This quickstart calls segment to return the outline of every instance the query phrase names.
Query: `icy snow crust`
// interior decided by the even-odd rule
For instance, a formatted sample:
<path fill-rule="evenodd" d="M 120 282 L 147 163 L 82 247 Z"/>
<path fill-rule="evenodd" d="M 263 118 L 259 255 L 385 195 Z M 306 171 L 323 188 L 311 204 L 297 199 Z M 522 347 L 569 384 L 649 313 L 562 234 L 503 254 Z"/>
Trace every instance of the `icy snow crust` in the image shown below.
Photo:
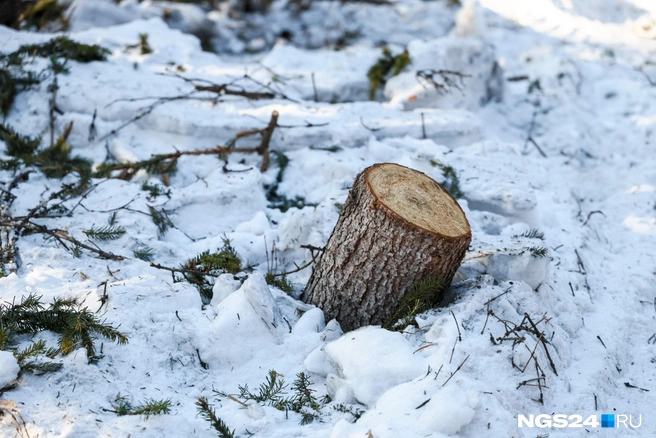
<path fill-rule="evenodd" d="M 474 109 L 468 100 L 440 109 L 439 98 L 420 108 L 404 103 L 414 86 L 401 77 L 385 91 L 394 103 L 366 102 L 366 71 L 380 54 L 370 23 L 360 42 L 339 52 L 278 45 L 260 58 L 223 57 L 202 51 L 197 39 L 153 18 L 101 2 L 86 2 L 106 9 L 95 26 L 86 15 L 74 16 L 72 39 L 102 45 L 113 51 L 108 62 L 71 66 L 71 74 L 59 78 L 57 131 L 75 121 L 70 141 L 75 153 L 101 163 L 109 153 L 120 160 L 138 160 L 159 153 L 215 147 L 242 130 L 264 127 L 274 109 L 280 113 L 280 125 L 328 124 L 275 130 L 271 147 L 285 152 L 291 161 L 278 191 L 292 198 L 297 195 L 318 206 L 282 212 L 269 208 L 263 186 L 276 180 L 277 164 L 261 175 L 259 155 L 231 156 L 229 168 L 246 172 L 224 173 L 216 158 L 183 157 L 167 197 L 148 200 L 140 184 L 159 180 L 140 174 L 131 181 L 108 180 L 83 202 L 87 210 L 110 210 L 134 198 L 130 208 L 145 211 L 149 204 L 168 210 L 175 227 L 160 239 L 155 226 L 146 215 L 119 210 L 118 220 L 129 232 L 122 240 L 101 243 L 104 249 L 129 256 L 141 243 L 155 249 L 155 262 L 172 267 L 203 251 L 219 248 L 225 235 L 255 272 L 242 284 L 227 275 L 216 282 L 212 304 L 203 307 L 197 290 L 138 260 L 100 261 L 86 254 L 80 259 L 34 235 L 20 238 L 21 270 L 0 280 L 0 298 L 6 302 L 33 292 L 49 300 L 61 296 L 78 297 L 93 310 L 100 306 L 101 282 L 108 281 L 108 303 L 102 315 L 131 338 L 126 347 L 104 342 L 102 359 L 93 366 L 81 350 L 62 358 L 63 370 L 42 376 L 20 375 L 18 388 L 2 396 L 18 404 L 33 437 L 167 436 L 217 436 L 196 413 L 195 398 L 205 396 L 216 403 L 217 413 L 239 436 L 290 437 L 404 437 L 533 437 L 542 432 L 554 437 L 589 436 L 585 430 L 517 429 L 517 414 L 643 414 L 642 428 L 621 431 L 622 436 L 654 436 L 655 350 L 648 340 L 656 330 L 654 300 L 656 229 L 656 156 L 652 140 L 656 117 L 656 91 L 645 75 L 656 81 L 656 47 L 653 36 L 656 8 L 651 1 L 482 0 L 466 7 L 453 33 L 493 48 L 508 77 L 528 75 L 529 81 L 506 82 L 503 101 Z M 310 259 L 302 244 L 324 246 L 356 174 L 373 163 L 388 161 L 415 168 L 441 182 L 445 179 L 431 159 L 455 167 L 465 196 L 460 202 L 473 229 L 473 244 L 450 292 L 451 306 L 418 316 L 419 330 L 409 329 L 402 335 L 371 326 L 344 335 L 335 321 L 325 321 L 322 312 L 265 283 L 266 249 L 276 242 L 279 269 L 291 269 Z M 309 373 L 318 396 L 329 394 L 334 401 L 322 409 L 322 422 L 299 426 L 300 416 L 264 406 L 246 409 L 229 399 L 214 401 L 212 388 L 236 394 L 238 384 L 256 388 L 273 368 L 290 383 L 298 371 Z M 105 135 L 138 114 L 149 101 L 111 103 L 118 99 L 179 95 L 191 86 L 165 73 L 183 65 L 183 75 L 222 83 L 247 73 L 260 81 L 271 82 L 293 100 L 254 101 L 232 98 L 216 104 L 202 101 L 172 101 L 114 135 Z M 493 345 L 489 338 L 503 336 L 503 324 L 486 314 L 489 308 L 501 319 L 519 323 L 526 313 L 536 321 L 546 313 L 550 323 L 543 324 L 557 376 L 540 346 L 535 353 L 545 373 L 544 405 L 537 403 L 538 387 L 519 384 L 536 376 L 532 362 L 522 374 L 536 339 L 513 348 L 511 342 Z M 41 92 L 22 93 L 6 121 L 25 134 L 47 133 L 48 113 L 44 81 Z M 448 22 L 440 30 L 408 19 L 398 26 L 399 42 L 416 48 L 454 44 L 454 39 L 439 40 L 456 21 L 450 9 Z M 104 412 L 119 392 L 135 401 L 172 398 L 172 413 L 147 419 Z M 61 184 L 36 173 L 17 187 L 13 214 L 22 215 Z M 80 212 L 72 217 L 47 221 L 82 239 L 82 230 L 107 221 L 108 213 Z M 9 52 L 24 44 L 47 41 L 52 35 L 21 33 L 0 27 L 0 51 Z M 381 22 L 386 24 L 390 11 L 434 14 L 436 2 L 403 1 L 387 8 Z M 138 33 L 148 33 L 154 53 L 144 56 L 122 50 L 138 40 Z M 1 352 L 0 380 L 8 382 L 16 378 L 16 362 Z M 332 408 L 339 402 L 366 411 L 359 420 Z M 375 5 L 346 5 L 364 17 L 375 17 Z M 289 277 L 300 291 L 310 275 L 307 269 Z M 516 237 L 532 228 L 544 231 L 545 241 Z M 88 128 L 96 108 L 98 140 L 88 141 Z M 549 257 L 537 259 L 523 248 L 545 246 Z M 0 435 L 13 436 L 13 427 L 4 421 Z M 319 102 L 314 102 L 311 73 L 315 73 Z M 540 89 L 527 94 L 530 81 L 540 81 Z M 526 140 L 529 132 L 546 157 Z M 394 36 L 398 29 L 388 26 L 382 34 Z M 12 175 L 3 171 L 0 180 L 10 182 Z M 334 94 L 341 103 L 328 104 Z M 462 368 L 444 384 L 468 356 Z"/>

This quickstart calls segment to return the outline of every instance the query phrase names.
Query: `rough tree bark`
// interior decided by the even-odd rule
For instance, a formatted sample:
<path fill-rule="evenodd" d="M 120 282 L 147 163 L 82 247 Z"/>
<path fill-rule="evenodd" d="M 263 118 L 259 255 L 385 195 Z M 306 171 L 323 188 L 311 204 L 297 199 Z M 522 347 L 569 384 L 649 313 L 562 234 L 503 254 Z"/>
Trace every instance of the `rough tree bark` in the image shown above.
<path fill-rule="evenodd" d="M 336 318 L 345 331 L 371 324 L 383 324 L 396 309 L 403 295 L 416 284 L 429 277 L 436 277 L 442 280 L 444 286 L 440 292 L 449 286 L 471 241 L 471 231 L 464 213 L 452 196 L 440 185 L 423 173 L 396 164 L 382 163 L 369 167 L 357 176 L 324 251 L 312 274 L 302 299 L 321 308 L 328 319 Z"/>

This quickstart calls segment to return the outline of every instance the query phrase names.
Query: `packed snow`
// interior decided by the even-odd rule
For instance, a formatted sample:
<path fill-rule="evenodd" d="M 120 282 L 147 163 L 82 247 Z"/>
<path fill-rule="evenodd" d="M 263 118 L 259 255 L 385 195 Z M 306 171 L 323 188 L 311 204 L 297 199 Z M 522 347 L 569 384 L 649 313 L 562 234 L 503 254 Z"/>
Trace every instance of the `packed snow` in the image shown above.
<path fill-rule="evenodd" d="M 283 152 L 290 160 L 279 182 L 279 163 L 273 156 L 269 170 L 260 173 L 261 155 L 233 154 L 225 164 L 212 156 L 183 156 L 163 195 L 152 197 L 141 187 L 145 183 L 164 185 L 159 177 L 140 171 L 129 181 L 109 178 L 84 198 L 73 216 L 40 219 L 86 242 L 83 230 L 106 222 L 113 208 L 127 234 L 118 240 L 98 243 L 104 250 L 131 257 L 123 261 L 100 260 L 86 251 L 79 260 L 54 242 L 33 234 L 19 238 L 20 269 L 0 279 L 0 301 L 11 302 L 34 292 L 48 302 L 58 297 L 76 297 L 93 311 L 99 310 L 106 281 L 108 301 L 98 314 L 130 338 L 126 346 L 98 337 L 103 358 L 91 364 L 83 348 L 54 360 L 63 364 L 61 371 L 39 375 L 20 373 L 12 353 L 0 350 L 0 387 L 18 383 L 1 397 L 17 404 L 31 437 L 217 436 L 194 406 L 198 397 L 206 397 L 237 437 L 534 437 L 547 434 L 552 438 L 608 433 L 618 436 L 655 436 L 656 379 L 656 208 L 656 4 L 648 0 L 478 0 L 451 7 L 447 1 L 396 0 L 385 5 L 317 1 L 298 15 L 274 1 L 268 15 L 239 20 L 223 10 L 208 12 L 194 5 L 150 1 L 74 0 L 70 38 L 110 49 L 109 61 L 70 65 L 70 74 L 59 76 L 57 134 L 74 122 L 69 140 L 75 154 L 99 164 L 110 157 L 120 162 L 143 160 L 155 154 L 206 149 L 225 144 L 241 131 L 264 128 L 275 110 L 281 126 L 274 131 L 270 149 Z M 299 300 L 312 268 L 288 275 L 295 289 L 290 294 L 266 283 L 267 270 L 290 271 L 311 261 L 311 252 L 300 245 L 324 246 L 357 173 L 377 162 L 393 162 L 419 170 L 439 182 L 449 183 L 440 165 L 452 166 L 460 178 L 461 204 L 472 228 L 472 244 L 441 307 L 422 314 L 401 333 L 369 326 L 344 334 L 336 321 L 326 321 L 322 311 Z M 172 281 L 171 273 L 132 257 L 133 249 L 152 247 L 156 264 L 177 267 L 203 251 L 220 249 L 227 238 L 251 273 L 225 274 L 215 280 L 211 302 L 204 302 L 192 284 Z M 328 396 L 315 421 L 301 426 L 301 414 L 217 395 L 214 390 L 237 396 L 241 385 L 257 388 L 273 369 L 290 385 L 299 372 L 308 374 L 317 398 Z M 597 428 L 517 428 L 518 414 L 642 414 L 642 427 L 608 431 Z M 5 121 L 22 134 L 49 136 L 48 80 L 20 95 Z M 255 101 L 228 95 L 214 102 L 208 92 L 193 95 L 199 99 L 170 100 L 143 114 L 157 98 L 190 93 L 194 86 L 182 78 L 215 83 L 270 84 L 279 97 Z M 396 55 L 407 49 L 413 63 L 368 101 L 367 71 L 379 58 L 383 40 Z M 21 216 L 73 178 L 49 179 L 37 171 L 15 187 L 11 215 Z M 107 412 L 118 393 L 135 403 L 148 399 L 172 399 L 172 413 L 147 418 Z M 54 35 L 0 28 L 0 53 L 10 53 L 20 46 L 48 41 Z M 526 342 L 502 341 L 508 322 L 519 325 L 527 314 L 544 332 L 544 341 L 525 331 Z M 416 76 L 417 70 L 461 71 L 456 88 L 445 92 Z M 305 199 L 306 206 L 283 211 L 271 207 L 266 188 L 278 183 L 277 193 Z M 165 209 L 174 227 L 162 235 L 147 213 L 149 206 Z M 146 32 L 154 53 L 125 50 Z M 44 332 L 19 339 L 21 349 L 37 338 L 56 346 L 56 336 Z M 15 429 L 5 415 L 0 423 L 0 436 L 14 436 Z M 205 35 L 219 54 L 203 51 L 199 37 Z M 10 184 L 15 174 L 0 170 L 0 183 Z M 257 146 L 255 138 L 240 140 L 239 146 Z M 90 140 L 92 120 L 98 135 Z M 290 39 L 276 36 L 289 29 Z"/>

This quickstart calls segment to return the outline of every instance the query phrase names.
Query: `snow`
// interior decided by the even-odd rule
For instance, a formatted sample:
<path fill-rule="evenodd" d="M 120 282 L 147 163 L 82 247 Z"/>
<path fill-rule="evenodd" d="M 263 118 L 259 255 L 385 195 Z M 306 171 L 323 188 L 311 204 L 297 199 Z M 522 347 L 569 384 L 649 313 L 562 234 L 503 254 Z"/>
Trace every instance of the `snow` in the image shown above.
<path fill-rule="evenodd" d="M 75 0 L 69 37 L 81 42 L 101 44 L 112 51 L 108 61 L 70 65 L 71 74 L 59 76 L 57 136 L 73 121 L 70 141 L 75 153 L 101 164 L 109 154 L 121 162 L 145 159 L 154 154 L 210 148 L 224 144 L 240 131 L 265 127 L 274 109 L 281 115 L 270 146 L 290 158 L 277 192 L 316 205 L 284 212 L 270 207 L 266 187 L 277 182 L 279 167 L 274 156 L 269 170 L 260 174 L 261 155 L 231 155 L 227 174 L 214 156 L 181 158 L 167 194 L 152 198 L 140 188 L 144 182 L 162 185 L 159 176 L 139 172 L 131 181 L 112 179 L 98 185 L 72 216 L 39 220 L 85 241 L 84 229 L 107 222 L 110 210 L 132 203 L 117 213 L 117 222 L 129 232 L 119 240 L 98 243 L 102 248 L 131 258 L 123 261 L 100 260 L 85 252 L 80 259 L 37 235 L 21 236 L 18 271 L 0 279 L 0 302 L 11 302 L 33 292 L 49 302 L 58 297 L 75 297 L 96 312 L 106 280 L 108 301 L 98 315 L 130 337 L 128 346 L 97 339 L 104 356 L 94 365 L 82 349 L 57 359 L 63 370 L 39 376 L 22 372 L 17 388 L 2 395 L 19 406 L 31 437 L 107 436 L 217 436 L 196 412 L 195 399 L 205 395 L 237 436 L 294 437 L 464 437 L 572 437 L 582 430 L 517 428 L 517 414 L 643 414 L 643 427 L 618 431 L 623 436 L 654 436 L 654 358 L 656 254 L 656 158 L 653 134 L 656 117 L 656 60 L 656 6 L 648 0 L 476 0 L 457 8 L 440 1 L 399 0 L 387 5 L 319 1 L 297 15 L 281 2 L 274 2 L 269 16 L 231 17 L 223 10 L 210 12 L 192 5 L 145 1 Z M 464 196 L 459 200 L 474 233 L 471 246 L 442 307 L 422 314 L 402 334 L 370 326 L 346 334 L 319 310 L 297 299 L 310 275 L 309 268 L 287 276 L 296 290 L 290 295 L 265 283 L 266 270 L 291 271 L 311 260 L 311 252 L 300 245 L 324 246 L 356 175 L 370 164 L 387 161 L 411 167 L 445 183 L 438 161 L 456 169 Z M 240 384 L 255 390 L 273 369 L 290 385 L 297 373 L 307 373 L 319 398 L 329 394 L 333 401 L 321 409 L 322 421 L 300 426 L 300 415 L 247 401 L 247 408 L 211 390 L 237 394 Z M 221 248 L 226 238 L 253 273 L 217 277 L 212 302 L 204 304 L 195 288 L 132 256 L 132 249 L 153 247 L 155 264 L 177 267 L 200 252 Z M 121 99 L 174 96 L 193 91 L 193 86 L 175 75 L 221 83 L 235 80 L 248 89 L 257 88 L 244 74 L 289 97 L 248 101 L 240 97 L 170 101 L 114 134 L 110 133 L 143 112 L 155 100 L 127 101 Z M 6 121 L 21 133 L 49 137 L 47 80 L 35 90 L 21 93 Z M 389 82 L 380 101 L 368 101 L 367 71 L 380 55 L 383 40 L 396 54 L 407 48 L 414 64 Z M 35 172 L 11 191 L 17 196 L 10 213 L 20 217 L 64 183 Z M 172 414 L 145 418 L 104 412 L 119 393 L 136 402 L 148 398 L 173 400 Z M 470 74 L 461 93 L 441 94 L 418 83 L 414 71 L 426 69 L 460 69 Z M 530 332 L 525 343 L 495 340 L 507 333 L 503 321 L 519 324 L 527 314 L 544 330 L 550 357 Z M 49 40 L 53 35 L 0 29 L 0 52 Z M 17 362 L 9 351 L 0 351 L 0 387 L 18 378 Z M 146 214 L 149 205 L 166 210 L 175 227 L 162 235 Z M 124 48 L 138 40 L 146 32 L 154 52 L 146 56 Z M 546 378 L 542 405 L 538 387 L 520 383 L 536 377 L 536 357 Z M 203 51 L 196 35 L 206 30 L 219 55 Z M 341 403 L 364 412 L 359 419 L 334 409 Z M 544 240 L 520 236 L 533 228 L 544 232 Z M 3 419 L 0 436 L 14 436 L 13 426 Z M 89 126 L 96 110 L 97 138 L 89 140 Z M 533 256 L 530 247 L 546 247 L 547 257 Z M 176 10 L 169 22 L 160 18 L 164 7 Z M 361 33 L 346 45 L 338 42 L 356 29 Z M 0 170 L 0 183 L 9 183 L 15 175 Z M 243 147 L 257 146 L 257 137 L 238 142 Z M 57 343 L 53 333 L 41 333 L 51 347 Z M 31 339 L 19 336 L 17 348 L 27 347 Z M 291 33 L 290 42 L 279 36 L 284 29 Z"/>
<path fill-rule="evenodd" d="M 425 369 L 423 362 L 420 357 L 414 356 L 411 347 L 400 333 L 395 333 L 373 326 L 363 328 L 347 333 L 337 340 L 325 346 L 324 350 L 328 359 L 338 371 L 345 384 L 350 386 L 356 401 L 366 405 L 372 405 L 387 389 L 413 379 L 422 373 Z M 385 379 L 380 379 L 381 375 L 385 375 Z"/>
<path fill-rule="evenodd" d="M 18 362 L 12 353 L 8 351 L 0 351 L 0 387 L 4 388 L 5 387 L 15 380 L 18 376 L 20 369 Z"/>

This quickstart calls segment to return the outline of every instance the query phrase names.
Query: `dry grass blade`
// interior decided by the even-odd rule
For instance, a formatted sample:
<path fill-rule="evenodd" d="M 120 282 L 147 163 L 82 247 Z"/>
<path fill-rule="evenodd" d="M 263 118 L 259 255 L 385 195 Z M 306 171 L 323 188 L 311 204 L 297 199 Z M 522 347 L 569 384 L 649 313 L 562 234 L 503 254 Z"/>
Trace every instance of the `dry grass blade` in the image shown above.
<path fill-rule="evenodd" d="M 12 424 L 16 430 L 17 434 L 22 438 L 30 438 L 29 432 L 28 432 L 25 421 L 20 413 L 16 404 L 10 401 L 6 400 L 0 400 L 0 414 L 3 415 L 8 414 L 11 418 Z"/>

